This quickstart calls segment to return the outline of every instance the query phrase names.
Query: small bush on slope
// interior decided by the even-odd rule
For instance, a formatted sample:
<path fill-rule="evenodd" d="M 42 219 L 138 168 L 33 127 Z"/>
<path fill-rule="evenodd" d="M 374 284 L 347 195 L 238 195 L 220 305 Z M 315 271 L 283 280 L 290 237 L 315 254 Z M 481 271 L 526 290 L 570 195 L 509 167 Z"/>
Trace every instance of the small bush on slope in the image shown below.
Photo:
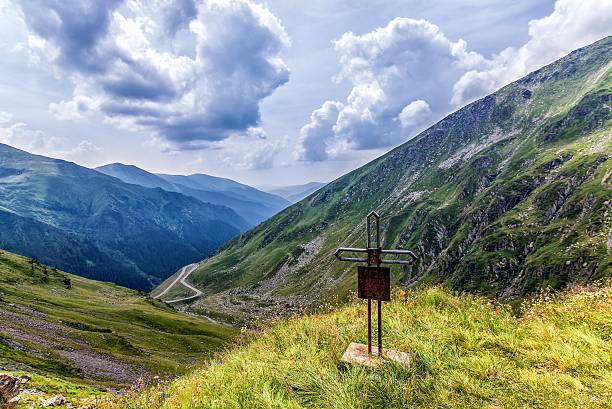
<path fill-rule="evenodd" d="M 544 407 L 548 408 L 591 407 L 595 408 L 612 407 L 612 286 L 607 285 L 597 288 L 575 290 L 559 296 L 544 295 L 526 305 L 518 319 L 506 305 L 493 306 L 484 299 L 468 295 L 454 295 L 439 287 L 397 293 L 393 301 L 384 305 L 384 342 L 386 346 L 410 352 L 413 361 L 409 367 L 388 364 L 377 371 L 357 366 L 342 367 L 339 359 L 350 341 L 366 342 L 365 304 L 358 300 L 336 312 L 315 314 L 271 324 L 259 337 L 221 357 L 218 362 L 182 378 L 167 386 L 152 388 L 122 402 L 121 407 L 142 408 L 299 408 L 345 408 L 476 407 L 491 408 Z"/>

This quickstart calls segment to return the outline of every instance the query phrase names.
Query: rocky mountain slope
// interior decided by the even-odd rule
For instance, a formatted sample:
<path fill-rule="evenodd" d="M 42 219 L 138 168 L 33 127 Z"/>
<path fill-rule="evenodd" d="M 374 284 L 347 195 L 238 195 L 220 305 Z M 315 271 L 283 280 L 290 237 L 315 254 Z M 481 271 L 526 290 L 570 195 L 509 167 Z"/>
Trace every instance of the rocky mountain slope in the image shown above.
<path fill-rule="evenodd" d="M 120 179 L 125 182 L 152 188 L 158 187 L 168 191 L 177 192 L 196 198 L 203 202 L 229 207 L 246 220 L 250 227 L 254 226 L 288 206 L 290 202 L 277 195 L 264 192 L 229 179 L 215 177 L 203 174 L 179 175 L 154 174 L 134 166 L 114 163 L 96 168 L 100 172 Z"/>
<path fill-rule="evenodd" d="M 86 277 L 113 282 L 133 288 L 148 290 L 182 266 L 209 254 L 217 247 L 247 227 L 247 222 L 227 207 L 208 204 L 182 194 L 128 184 L 117 179 L 72 163 L 31 154 L 0 143 L 0 248 L 35 258 L 54 267 Z"/>
<path fill-rule="evenodd" d="M 338 179 L 254 229 L 235 238 L 218 253 L 201 264 L 190 278 L 206 295 L 188 309 L 216 315 L 235 321 L 250 315 L 269 316 L 291 312 L 355 290 L 355 267 L 335 260 L 333 254 L 337 246 L 364 246 L 364 218 L 371 209 L 380 213 L 384 247 L 414 249 L 420 261 L 411 269 L 392 268 L 392 282 L 407 285 L 436 281 L 458 290 L 469 290 L 511 300 L 545 287 L 562 288 L 570 283 L 594 280 L 611 274 L 612 266 L 612 119 L 612 37 L 608 37 L 567 56 L 447 116 L 415 138 L 370 163 Z"/>
<path fill-rule="evenodd" d="M 47 387 L 55 386 L 55 393 L 77 393 L 77 388 L 63 386 L 56 378 L 80 385 L 121 386 L 130 384 L 140 377 L 166 376 L 185 372 L 190 365 L 203 362 L 227 343 L 237 332 L 233 329 L 212 323 L 207 320 L 187 316 L 170 308 L 161 302 L 152 301 L 137 292 L 111 284 L 91 280 L 69 274 L 20 256 L 0 250 L 0 372 L 26 373 L 31 377 L 36 374 L 46 378 Z M 44 383 L 38 387 L 44 389 L 45 379 L 38 379 Z M 31 389 L 33 385 L 29 383 L 26 388 Z"/>

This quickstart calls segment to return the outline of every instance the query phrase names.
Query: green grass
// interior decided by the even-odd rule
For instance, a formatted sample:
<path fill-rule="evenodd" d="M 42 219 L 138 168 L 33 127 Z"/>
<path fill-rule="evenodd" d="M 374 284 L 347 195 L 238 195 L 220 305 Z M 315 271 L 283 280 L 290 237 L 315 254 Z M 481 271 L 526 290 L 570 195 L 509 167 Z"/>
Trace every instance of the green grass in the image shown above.
<path fill-rule="evenodd" d="M 19 372 L 6 372 L 2 372 L 14 376 L 25 376 L 29 380 L 22 386 L 33 393 L 23 392 L 20 396 L 18 408 L 37 408 L 42 407 L 41 403 L 45 400 L 53 396 L 60 395 L 66 398 L 67 402 L 78 405 L 91 405 L 95 408 L 97 403 L 108 402 L 109 396 L 108 392 L 97 387 L 86 385 L 48 376 L 18 371 Z"/>
<path fill-rule="evenodd" d="M 153 301 L 141 293 L 111 284 L 86 279 L 56 270 L 4 251 L 0 252 L 0 366 L 19 372 L 42 375 L 43 377 L 86 387 L 93 386 L 107 387 L 124 386 L 141 376 L 146 377 L 158 376 L 169 377 L 184 373 L 194 365 L 203 363 L 223 347 L 238 332 L 232 328 L 211 323 L 204 319 L 185 315 L 158 301 Z M 81 365 L 79 357 L 73 363 L 65 356 L 75 350 L 114 362 L 130 370 L 124 377 L 100 373 Z M 70 288 L 64 282 L 64 277 L 70 278 Z"/>
<path fill-rule="evenodd" d="M 612 286 L 607 285 L 573 290 L 556 296 L 544 294 L 524 304 L 519 315 L 513 314 L 508 305 L 493 305 L 485 299 L 469 295 L 451 293 L 437 286 L 396 293 L 392 302 L 383 305 L 384 346 L 408 352 L 411 356 L 410 366 L 387 363 L 378 369 L 342 365 L 339 359 L 350 341 L 366 342 L 364 301 L 358 300 L 336 311 L 317 313 L 269 324 L 257 337 L 246 337 L 242 345 L 218 357 L 210 367 L 200 369 L 169 384 L 161 384 L 128 396 L 114 405 L 127 408 L 454 408 L 611 408 L 612 401 Z"/>

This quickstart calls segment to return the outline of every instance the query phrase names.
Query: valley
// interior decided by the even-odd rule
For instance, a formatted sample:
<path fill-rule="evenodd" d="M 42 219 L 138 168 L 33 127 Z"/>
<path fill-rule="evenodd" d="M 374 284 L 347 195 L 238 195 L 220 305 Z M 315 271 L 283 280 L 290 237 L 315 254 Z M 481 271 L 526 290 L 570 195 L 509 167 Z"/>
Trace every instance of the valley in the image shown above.
<path fill-rule="evenodd" d="M 175 288 L 178 284 L 193 292 L 193 295 L 164 301 L 169 304 L 180 302 L 185 302 L 200 297 L 203 293 L 187 282 L 189 275 L 197 268 L 198 264 L 192 264 L 182 268 L 179 272 L 177 277 L 172 280 L 167 284 L 164 283 L 159 287 L 151 295 L 153 299 L 158 299 L 164 296 L 171 291 L 177 291 Z"/>
<path fill-rule="evenodd" d="M 606 408 L 612 399 L 612 36 L 607 36 L 460 108 L 378 157 L 328 183 L 255 188 L 229 179 L 198 173 L 183 175 L 150 172 L 135 166 L 116 162 L 93 169 L 72 162 L 33 154 L 0 142 L 0 408 L 10 381 L 18 386 L 9 395 L 16 407 L 62 406 L 68 408 L 312 408 L 429 407 L 461 408 L 566 407 Z M 337 261 L 336 248 L 365 246 L 365 216 L 372 211 L 379 213 L 381 247 L 411 250 L 417 255 L 415 264 L 390 266 L 391 298 L 378 296 L 376 326 L 386 346 L 403 352 L 406 359 L 399 363 L 381 359 L 374 368 L 343 361 L 347 344 L 367 341 L 365 302 L 357 298 L 355 266 Z M 257 172 L 263 182 L 286 145 L 266 144 L 263 151 L 239 148 L 242 157 L 224 157 L 226 146 L 254 134 L 265 144 L 267 136 L 258 123 L 243 135 L 214 129 L 206 141 L 180 140 L 166 146 L 220 151 L 214 159 L 236 166 L 235 175 Z M 302 145 L 317 128 L 315 123 L 299 133 Z M 317 110 L 310 121 L 328 121 L 329 112 Z M 322 161 L 329 152 L 319 149 L 311 162 Z M 407 122 L 404 108 L 394 121 Z"/>
<path fill-rule="evenodd" d="M 203 202 L 179 193 L 129 184 L 96 171 L 69 162 L 31 154 L 0 143 L 0 248 L 38 259 L 42 263 L 89 278 L 112 282 L 132 288 L 147 291 L 162 282 L 170 273 L 211 253 L 221 244 L 247 228 L 249 224 L 230 208 Z"/>
<path fill-rule="evenodd" d="M 111 284 L 94 281 L 65 273 L 26 258 L 0 250 L 0 369 L 3 373 L 26 374 L 31 378 L 26 388 L 38 390 L 30 396 L 33 401 L 61 392 L 65 398 L 77 400 L 94 396 L 106 396 L 109 390 L 123 388 L 141 379 L 150 379 L 155 376 L 166 378 L 184 373 L 195 365 L 204 363 L 225 346 L 238 333 L 235 329 L 211 323 L 206 319 L 188 316 L 173 309 L 164 303 L 152 300 L 141 293 Z"/>

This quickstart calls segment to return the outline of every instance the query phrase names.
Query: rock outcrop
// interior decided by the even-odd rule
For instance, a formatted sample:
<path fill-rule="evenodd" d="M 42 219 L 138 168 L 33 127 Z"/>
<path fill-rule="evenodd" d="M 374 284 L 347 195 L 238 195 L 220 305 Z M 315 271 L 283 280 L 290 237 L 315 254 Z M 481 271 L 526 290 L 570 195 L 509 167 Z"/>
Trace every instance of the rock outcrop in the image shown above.
<path fill-rule="evenodd" d="M 16 407 L 18 400 L 18 395 L 22 381 L 22 378 L 16 377 L 9 375 L 4 374 L 0 374 L 0 409 L 12 409 Z"/>

